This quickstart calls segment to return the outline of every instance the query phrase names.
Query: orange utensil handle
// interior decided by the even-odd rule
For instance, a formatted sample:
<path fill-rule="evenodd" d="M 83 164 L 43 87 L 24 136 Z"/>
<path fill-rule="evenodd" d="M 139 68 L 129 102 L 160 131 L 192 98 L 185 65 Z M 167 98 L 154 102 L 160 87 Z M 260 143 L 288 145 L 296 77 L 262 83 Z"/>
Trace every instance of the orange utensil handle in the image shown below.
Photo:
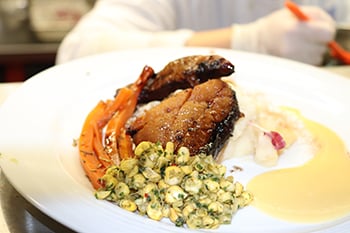
<path fill-rule="evenodd" d="M 342 48 L 336 41 L 333 40 L 328 43 L 328 46 L 330 50 L 331 56 L 333 56 L 335 58 L 340 60 L 346 64 L 350 64 L 350 53 Z M 286 0 L 285 3 L 285 7 L 289 9 L 300 21 L 308 21 L 309 19 L 309 17 L 303 12 L 302 11 L 298 5 L 293 2 L 289 0 Z"/>
<path fill-rule="evenodd" d="M 333 40 L 328 43 L 328 47 L 330 48 L 330 52 L 331 56 L 332 56 L 337 59 L 341 60 L 343 62 L 348 65 L 350 64 L 350 53 L 340 46 L 336 41 Z"/>
<path fill-rule="evenodd" d="M 289 0 L 287 0 L 286 2 L 285 0 L 285 5 L 299 20 L 304 21 L 308 21 L 309 19 L 309 18 L 306 14 L 305 15 L 299 7 L 298 5 L 293 2 Z"/>

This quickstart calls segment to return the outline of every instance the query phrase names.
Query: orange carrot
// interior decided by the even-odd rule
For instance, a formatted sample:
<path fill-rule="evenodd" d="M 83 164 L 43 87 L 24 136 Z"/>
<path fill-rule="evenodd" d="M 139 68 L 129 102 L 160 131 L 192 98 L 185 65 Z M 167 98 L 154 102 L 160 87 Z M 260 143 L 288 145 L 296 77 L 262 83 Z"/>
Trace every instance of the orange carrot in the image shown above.
<path fill-rule="evenodd" d="M 125 129 L 124 127 L 121 131 L 119 136 L 118 137 L 117 142 L 118 152 L 121 160 L 134 157 L 134 152 L 132 147 L 133 145 L 131 136 L 127 134 Z"/>
<path fill-rule="evenodd" d="M 124 108 L 125 104 L 133 93 L 130 89 L 126 88 L 123 88 L 119 90 L 117 95 L 116 96 L 113 100 L 107 100 L 105 110 L 103 116 L 98 120 L 98 124 L 99 128 L 103 128 L 110 120 L 116 112 L 120 109 Z"/>
<path fill-rule="evenodd" d="M 104 102 L 100 101 L 94 109 L 90 112 L 85 121 L 79 140 L 79 150 L 81 163 L 84 170 L 90 181 L 95 189 L 96 189 L 102 186 L 99 182 L 99 178 L 105 173 L 105 169 L 98 158 L 93 147 L 95 135 L 95 129 L 97 125 L 97 121 L 103 117 L 106 104 Z"/>
<path fill-rule="evenodd" d="M 125 125 L 128 120 L 133 114 L 136 108 L 138 97 L 142 89 L 146 83 L 149 78 L 153 76 L 154 72 L 152 68 L 146 66 L 143 70 L 138 79 L 130 86 L 123 89 L 129 89 L 132 93 L 127 101 L 126 101 L 124 106 L 117 112 L 114 115 L 106 125 L 105 140 L 106 147 L 108 152 L 110 156 L 119 156 L 119 158 L 126 158 L 133 153 L 129 152 L 133 150 L 132 149 L 131 137 L 127 137 L 125 132 Z M 118 143 L 120 148 L 123 148 L 123 152 L 129 153 L 127 155 L 121 155 L 121 153 L 118 149 Z M 121 133 L 125 134 L 120 138 Z"/>
<path fill-rule="evenodd" d="M 96 155 L 100 162 L 104 167 L 108 167 L 112 165 L 112 163 L 111 159 L 106 152 L 104 147 L 102 144 L 102 137 L 101 132 L 97 132 L 97 128 L 94 132 L 93 144 L 93 148 Z"/>
<path fill-rule="evenodd" d="M 90 181 L 95 189 L 99 189 L 104 185 L 99 182 L 101 178 L 105 173 L 106 169 L 114 163 L 118 163 L 120 159 L 128 158 L 133 156 L 131 136 L 126 134 L 125 125 L 127 121 L 132 115 L 136 107 L 138 96 L 146 82 L 154 73 L 153 69 L 146 66 L 135 83 L 128 87 L 121 88 L 113 100 L 107 100 L 106 102 L 100 101 L 88 115 L 85 120 L 79 139 L 79 151 L 81 163 L 84 170 Z M 103 139 L 102 129 L 107 126 L 106 135 Z M 105 141 L 106 146 L 102 145 Z"/>
<path fill-rule="evenodd" d="M 108 101 L 106 102 L 100 101 L 92 111 L 88 115 L 84 123 L 79 140 L 79 147 L 80 157 L 81 163 L 85 172 L 89 179 L 95 189 L 102 187 L 98 180 L 105 174 L 105 169 L 111 165 L 113 161 L 106 152 L 102 144 L 102 129 L 108 122 L 113 115 L 129 98 L 133 91 L 126 89 L 121 89 L 116 97 L 113 101 Z"/>

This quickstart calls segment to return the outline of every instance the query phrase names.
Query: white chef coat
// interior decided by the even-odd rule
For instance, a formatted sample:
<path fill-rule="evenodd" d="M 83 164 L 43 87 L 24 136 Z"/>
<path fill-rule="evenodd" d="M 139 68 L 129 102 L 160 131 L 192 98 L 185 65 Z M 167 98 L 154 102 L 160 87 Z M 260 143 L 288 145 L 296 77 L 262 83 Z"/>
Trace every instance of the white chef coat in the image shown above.
<path fill-rule="evenodd" d="M 234 23 L 242 24 L 251 22 L 272 12 L 284 6 L 284 0 L 99 0 L 91 11 L 83 17 L 73 30 L 69 33 L 63 41 L 58 51 L 57 59 L 57 63 L 61 63 L 79 57 L 108 51 L 135 48 L 140 48 L 162 46 L 183 46 L 186 40 L 191 36 L 194 31 L 218 28 L 232 25 Z M 334 17 L 337 21 L 345 21 L 347 16 L 346 12 L 350 5 L 349 1 L 337 0 L 300 0 L 295 2 L 299 4 L 308 4 L 319 5 Z"/>

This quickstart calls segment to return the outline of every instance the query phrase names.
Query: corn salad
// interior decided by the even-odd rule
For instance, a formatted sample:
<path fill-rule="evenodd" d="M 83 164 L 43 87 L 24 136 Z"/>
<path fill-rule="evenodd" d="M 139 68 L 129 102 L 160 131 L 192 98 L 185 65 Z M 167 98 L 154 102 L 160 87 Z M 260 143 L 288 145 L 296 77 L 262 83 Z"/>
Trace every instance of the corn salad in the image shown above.
<path fill-rule="evenodd" d="M 235 182 L 233 176 L 225 177 L 226 167 L 215 162 L 212 156 L 204 154 L 199 154 L 195 156 L 190 156 L 189 150 L 185 147 L 180 148 L 176 153 L 174 150 L 174 144 L 169 141 L 164 149 L 159 143 L 141 142 L 135 149 L 135 158 L 123 160 L 118 166 L 111 166 L 102 178 L 104 184 L 104 188 L 95 192 L 96 198 L 108 200 L 116 203 L 123 209 L 145 215 L 154 220 L 160 220 L 163 218 L 168 218 L 177 226 L 186 226 L 193 229 L 203 228 L 210 229 L 217 228 L 222 224 L 227 224 L 231 223 L 232 216 L 237 210 L 249 204 L 253 198 L 249 192 L 245 191 L 243 185 L 238 182 Z"/>

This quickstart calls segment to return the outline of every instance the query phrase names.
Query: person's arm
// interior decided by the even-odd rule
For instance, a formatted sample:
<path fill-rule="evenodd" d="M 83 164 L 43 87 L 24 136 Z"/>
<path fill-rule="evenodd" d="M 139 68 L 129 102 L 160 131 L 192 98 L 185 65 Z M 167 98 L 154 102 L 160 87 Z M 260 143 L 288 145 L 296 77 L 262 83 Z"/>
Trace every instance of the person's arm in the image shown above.
<path fill-rule="evenodd" d="M 186 42 L 185 46 L 206 46 L 226 48 L 231 48 L 236 50 L 240 50 L 273 55 L 291 59 L 314 65 L 319 65 L 322 63 L 324 54 L 327 49 L 327 43 L 333 39 L 335 35 L 335 23 L 329 15 L 318 7 L 302 7 L 303 11 L 310 16 L 311 20 L 304 22 L 300 22 L 288 9 L 282 9 L 272 13 L 254 22 L 247 24 L 235 24 L 231 27 L 215 30 L 199 32 L 194 33 Z"/>
<path fill-rule="evenodd" d="M 321 65 L 324 55 L 327 49 L 327 43 L 335 38 L 335 22 L 325 11 L 317 7 L 305 6 L 301 9 L 310 17 L 310 21 L 301 21 L 294 15 L 288 9 L 284 8 L 254 22 L 246 25 L 233 25 L 233 34 L 231 48 L 238 49 L 269 54 L 295 60 L 314 65 Z"/>
<path fill-rule="evenodd" d="M 197 32 L 187 29 L 176 29 L 176 13 L 170 1 L 164 0 L 153 1 L 145 0 L 136 1 L 124 0 L 100 0 L 92 12 L 85 16 L 72 31 L 66 37 L 61 44 L 57 56 L 57 64 L 83 56 L 114 50 L 167 46 L 202 46 L 228 48 L 259 53 L 264 53 L 288 58 L 316 65 L 320 64 L 326 49 L 326 43 L 335 37 L 335 25 L 333 20 L 323 11 L 319 8 L 313 7 L 306 7 L 302 9 L 313 19 L 307 22 L 300 22 L 287 9 L 282 9 L 249 24 L 234 24 L 230 27 L 206 31 Z"/>
<path fill-rule="evenodd" d="M 96 4 L 92 11 L 83 17 L 75 27 L 63 40 L 59 48 L 57 56 L 56 63 L 62 63 L 76 58 L 99 53 L 116 50 L 141 48 L 161 46 L 183 46 L 189 37 L 193 34 L 192 30 L 183 29 L 179 30 L 175 30 L 175 12 L 170 2 L 166 0 L 151 1 L 147 0 L 136 1 L 124 0 L 99 0 Z"/>
<path fill-rule="evenodd" d="M 185 46 L 205 46 L 223 48 L 230 48 L 231 44 L 232 30 L 231 26 L 226 28 L 224 28 L 213 30 L 212 30 L 197 32 L 193 33 L 188 39 L 185 44 Z"/>

